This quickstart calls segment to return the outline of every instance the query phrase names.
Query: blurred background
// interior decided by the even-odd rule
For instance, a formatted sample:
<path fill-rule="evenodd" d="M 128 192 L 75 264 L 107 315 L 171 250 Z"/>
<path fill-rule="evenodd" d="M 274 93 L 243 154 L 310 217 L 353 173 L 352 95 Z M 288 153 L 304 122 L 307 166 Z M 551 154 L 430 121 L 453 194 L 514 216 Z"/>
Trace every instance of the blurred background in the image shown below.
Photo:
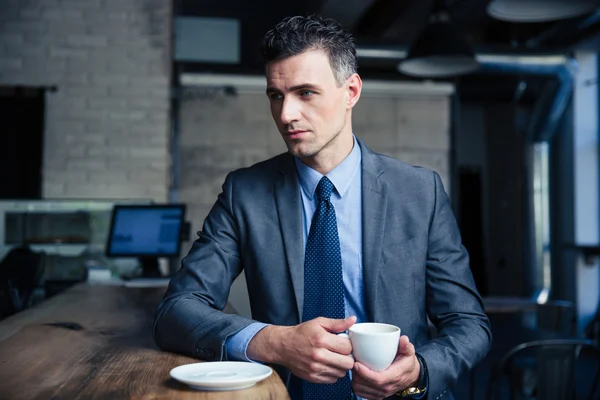
<path fill-rule="evenodd" d="M 286 151 L 270 115 L 259 45 L 264 33 L 284 16 L 314 14 L 335 18 L 354 34 L 364 91 L 354 113 L 354 133 L 374 150 L 435 170 L 442 176 L 471 259 L 471 268 L 490 315 L 511 329 L 515 321 L 533 327 L 542 305 L 566 304 L 568 334 L 597 340 L 599 327 L 600 271 L 598 266 L 600 219 L 598 143 L 600 15 L 598 0 L 255 0 L 0 0 L 0 256 L 4 280 L 9 280 L 9 255 L 24 249 L 34 255 L 27 273 L 22 261 L 12 262 L 12 273 L 31 278 L 17 309 L 6 306 L 4 317 L 39 302 L 73 284 L 84 281 L 123 283 L 136 278 L 165 278 L 149 284 L 162 284 L 177 270 L 217 196 L 227 173 Z M 109 251 L 111 241 L 120 239 L 115 205 L 157 211 L 157 225 L 148 227 L 166 236 L 161 213 L 177 209 L 174 246 L 158 255 L 148 246 L 129 251 Z M 233 285 L 230 303 L 240 314 L 250 315 L 243 274 Z M 460 394 L 485 398 L 466 383 L 455 390 Z"/>

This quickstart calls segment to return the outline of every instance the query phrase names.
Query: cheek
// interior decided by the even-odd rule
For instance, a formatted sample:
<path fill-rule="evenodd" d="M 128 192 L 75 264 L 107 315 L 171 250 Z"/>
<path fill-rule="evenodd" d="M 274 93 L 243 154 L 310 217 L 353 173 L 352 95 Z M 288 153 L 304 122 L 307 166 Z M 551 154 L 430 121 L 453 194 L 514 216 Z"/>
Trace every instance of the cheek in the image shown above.
<path fill-rule="evenodd" d="M 304 115 L 306 119 L 310 120 L 313 124 L 326 125 L 331 123 L 331 119 L 334 115 L 333 107 L 325 102 L 317 103 L 316 102 L 309 107 L 305 107 L 304 111 Z"/>
<path fill-rule="evenodd" d="M 345 120 L 345 109 L 337 106 L 330 106 L 328 107 L 324 107 L 316 111 L 319 113 L 319 117 L 323 124 L 325 124 L 331 127 L 331 129 L 338 129 L 339 122 Z"/>
<path fill-rule="evenodd" d="M 278 105 L 274 103 L 271 103 L 270 105 L 270 109 L 272 117 L 277 124 L 280 124 L 280 115 L 281 115 L 280 111 L 280 107 L 278 107 Z"/>
<path fill-rule="evenodd" d="M 324 120 L 332 122 L 338 120 L 341 116 L 345 116 L 346 109 L 345 104 L 343 100 L 343 96 L 335 96 L 337 97 L 327 99 L 329 101 L 324 102 L 317 107 L 317 112 L 320 112 Z"/>

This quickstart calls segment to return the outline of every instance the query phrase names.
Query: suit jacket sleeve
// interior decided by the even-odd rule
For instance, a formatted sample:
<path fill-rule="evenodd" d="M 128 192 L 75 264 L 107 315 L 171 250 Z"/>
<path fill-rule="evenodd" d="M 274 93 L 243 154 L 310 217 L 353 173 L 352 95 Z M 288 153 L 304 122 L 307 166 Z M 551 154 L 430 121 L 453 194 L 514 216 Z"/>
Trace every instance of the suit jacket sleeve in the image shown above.
<path fill-rule="evenodd" d="M 164 350 L 176 352 L 211 361 L 221 360 L 226 357 L 225 343 L 227 338 L 256 321 L 237 315 L 222 312 L 226 304 L 231 285 L 242 269 L 239 248 L 240 233 L 233 210 L 233 176 L 229 174 L 223 186 L 223 190 L 205 221 L 202 231 L 198 232 L 199 237 L 194 243 L 189 253 L 182 261 L 182 267 L 171 280 L 168 288 L 155 313 L 154 338 L 158 346 Z"/>
<path fill-rule="evenodd" d="M 448 197 L 445 192 L 439 175 L 434 172 L 435 202 L 430 224 L 427 260 L 427 314 L 438 330 L 438 334 L 433 340 L 417 349 L 418 353 L 426 360 L 429 376 L 429 398 L 435 398 L 447 388 L 455 384 L 460 374 L 475 366 L 487 353 L 491 344 L 491 334 L 489 321 L 483 310 L 483 306 L 470 269 L 468 253 L 462 244 L 460 235 Z"/>

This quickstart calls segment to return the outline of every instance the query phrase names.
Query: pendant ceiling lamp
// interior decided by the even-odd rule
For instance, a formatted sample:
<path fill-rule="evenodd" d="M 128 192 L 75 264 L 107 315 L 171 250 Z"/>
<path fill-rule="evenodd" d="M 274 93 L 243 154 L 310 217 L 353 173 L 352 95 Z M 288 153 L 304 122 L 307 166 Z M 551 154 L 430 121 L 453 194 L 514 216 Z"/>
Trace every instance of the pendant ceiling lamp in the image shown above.
<path fill-rule="evenodd" d="M 444 78 L 458 76 L 470 73 L 478 69 L 479 65 L 475 58 L 474 51 L 459 27 L 454 24 L 449 14 L 440 1 L 436 1 L 436 5 L 425 28 L 412 44 L 407 54 L 407 58 L 398 64 L 399 72 L 413 77 L 430 78 Z"/>
<path fill-rule="evenodd" d="M 599 4 L 599 0 L 492 0 L 487 7 L 487 13 L 493 18 L 509 22 L 519 22 L 526 23 L 547 22 L 576 17 L 592 12 Z"/>

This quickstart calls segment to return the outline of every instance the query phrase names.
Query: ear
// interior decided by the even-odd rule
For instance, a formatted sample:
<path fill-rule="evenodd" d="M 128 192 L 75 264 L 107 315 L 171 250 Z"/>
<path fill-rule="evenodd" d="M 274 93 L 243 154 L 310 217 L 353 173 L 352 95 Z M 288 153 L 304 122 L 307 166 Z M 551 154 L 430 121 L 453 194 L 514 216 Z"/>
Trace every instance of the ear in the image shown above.
<path fill-rule="evenodd" d="M 362 81 L 360 77 L 356 72 L 347 79 L 346 86 L 346 94 L 347 100 L 346 105 L 347 109 L 351 109 L 355 106 L 359 99 L 361 94 L 362 88 Z"/>

